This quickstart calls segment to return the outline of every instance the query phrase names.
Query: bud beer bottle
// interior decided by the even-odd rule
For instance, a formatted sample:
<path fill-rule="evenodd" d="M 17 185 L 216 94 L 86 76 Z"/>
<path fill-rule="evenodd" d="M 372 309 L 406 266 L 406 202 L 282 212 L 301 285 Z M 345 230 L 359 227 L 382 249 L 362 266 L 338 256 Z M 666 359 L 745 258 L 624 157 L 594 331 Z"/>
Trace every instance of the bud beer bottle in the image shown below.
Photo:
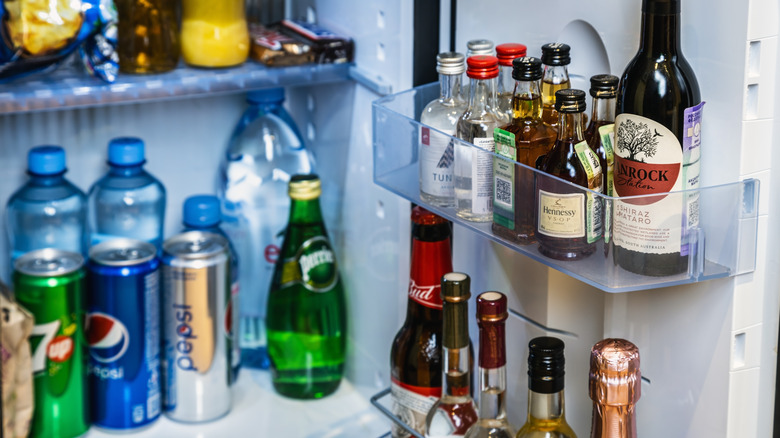
<path fill-rule="evenodd" d="M 289 186 L 289 195 L 291 199 L 290 214 L 280 255 L 275 267 L 268 300 L 266 325 L 268 334 L 268 351 L 271 363 L 273 385 L 279 393 L 288 397 L 305 399 L 320 398 L 330 394 L 338 388 L 343 374 L 346 342 L 346 309 L 345 296 L 335 256 L 327 236 L 320 209 L 321 183 L 317 175 L 297 175 L 292 177 Z"/>
<path fill-rule="evenodd" d="M 417 432 L 424 433 L 426 414 L 441 395 L 442 376 L 441 359 L 442 303 L 440 293 L 440 283 L 442 276 L 452 270 L 451 241 L 451 225 L 444 219 L 418 206 L 412 209 L 412 254 L 406 320 L 393 341 L 390 360 L 391 364 L 393 412 Z M 411 436 L 394 423 L 392 430 L 392 438 L 406 438 Z"/>
<path fill-rule="evenodd" d="M 680 0 L 642 0 L 642 25 L 639 51 L 623 73 L 618 87 L 615 126 L 615 197 L 663 193 L 698 188 L 702 106 L 697 78 L 680 50 Z M 687 240 L 687 230 L 698 225 L 698 196 L 673 195 L 616 201 L 613 224 L 614 258 L 618 265 L 634 273 L 655 276 L 671 275 L 687 271 L 690 250 Z"/>

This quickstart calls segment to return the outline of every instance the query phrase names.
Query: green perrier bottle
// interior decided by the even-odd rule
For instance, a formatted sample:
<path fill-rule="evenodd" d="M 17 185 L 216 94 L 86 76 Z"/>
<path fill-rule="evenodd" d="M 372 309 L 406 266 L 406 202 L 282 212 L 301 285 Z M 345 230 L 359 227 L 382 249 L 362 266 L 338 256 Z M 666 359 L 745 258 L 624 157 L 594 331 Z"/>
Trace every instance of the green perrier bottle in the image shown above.
<path fill-rule="evenodd" d="M 344 292 L 335 256 L 327 236 L 320 208 L 321 183 L 317 175 L 296 175 L 291 178 L 288 191 L 291 198 L 290 216 L 280 256 L 276 262 L 268 299 L 266 324 L 273 385 L 280 394 L 291 397 L 307 399 L 324 397 L 337 389 L 342 378 L 346 343 L 346 308 Z"/>

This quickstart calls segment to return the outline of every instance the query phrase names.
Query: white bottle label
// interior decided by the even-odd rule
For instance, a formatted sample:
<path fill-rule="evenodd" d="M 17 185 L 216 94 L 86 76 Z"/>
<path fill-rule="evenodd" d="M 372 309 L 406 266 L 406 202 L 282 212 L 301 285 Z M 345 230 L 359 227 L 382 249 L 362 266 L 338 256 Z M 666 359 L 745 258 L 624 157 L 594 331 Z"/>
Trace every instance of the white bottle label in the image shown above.
<path fill-rule="evenodd" d="M 476 215 L 488 215 L 492 213 L 493 188 L 493 155 L 479 150 L 480 149 L 491 152 L 494 152 L 494 141 L 493 137 L 486 137 L 484 138 L 474 138 L 472 142 L 477 148 L 472 149 L 472 213 Z"/>
<path fill-rule="evenodd" d="M 432 196 L 454 198 L 453 166 L 454 156 L 454 146 L 452 138 L 428 127 L 420 126 L 420 182 L 422 192 Z M 454 135 L 454 128 L 451 132 L 447 132 L 448 135 Z"/>
<path fill-rule="evenodd" d="M 560 194 L 539 190 L 539 222 L 538 231 L 542 234 L 553 237 L 562 238 L 580 238 L 585 236 L 585 211 L 584 207 L 585 193 L 576 193 Z"/>
<path fill-rule="evenodd" d="M 418 387 L 401 383 L 394 378 L 391 383 L 391 393 L 393 401 L 392 412 L 407 425 L 422 435 L 425 431 L 426 415 L 440 397 L 441 393 L 441 387 L 430 388 L 424 387 Z M 392 429 L 392 436 L 395 438 L 405 438 L 411 436 L 397 425 L 393 424 Z"/>
<path fill-rule="evenodd" d="M 673 133 L 660 123 L 647 118 L 631 114 L 620 114 L 615 120 L 615 144 L 614 197 L 660 194 L 684 189 L 682 172 L 683 154 L 681 145 Z M 649 254 L 667 254 L 680 252 L 683 232 L 682 227 L 683 200 L 679 194 L 672 194 L 615 201 L 612 233 L 615 245 L 626 249 Z"/>

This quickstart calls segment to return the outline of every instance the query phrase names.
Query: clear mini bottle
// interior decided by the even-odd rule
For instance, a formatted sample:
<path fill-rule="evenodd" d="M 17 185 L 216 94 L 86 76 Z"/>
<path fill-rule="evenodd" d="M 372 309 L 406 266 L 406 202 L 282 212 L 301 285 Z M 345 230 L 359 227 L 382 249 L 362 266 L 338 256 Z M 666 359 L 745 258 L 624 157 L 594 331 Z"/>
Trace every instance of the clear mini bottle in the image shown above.
<path fill-rule="evenodd" d="M 455 147 L 455 179 L 456 215 L 468 221 L 483 222 L 492 220 L 493 177 L 493 156 L 494 146 L 493 131 L 499 124 L 500 119 L 495 110 L 496 94 L 496 79 L 498 75 L 498 59 L 493 56 L 471 56 L 467 60 L 468 67 L 467 74 L 470 79 L 469 100 L 468 107 L 457 123 L 456 137 L 475 146 L 458 143 Z"/>
<path fill-rule="evenodd" d="M 149 242 L 161 249 L 163 238 L 164 217 L 166 201 L 166 192 L 160 181 L 146 171 L 143 167 L 145 163 L 145 145 L 141 139 L 129 137 L 113 138 L 108 145 L 108 157 L 109 171 L 92 186 L 88 194 L 90 246 L 113 238 L 124 237 Z"/>
<path fill-rule="evenodd" d="M 222 201 L 225 221 L 234 226 L 224 228 L 234 242 L 243 242 L 236 245 L 242 265 L 240 282 L 241 286 L 240 339 L 244 366 L 265 369 L 269 366 L 266 345 L 265 325 L 266 303 L 274 266 L 280 252 L 290 206 L 288 183 L 294 174 L 308 174 L 314 171 L 313 158 L 305 147 L 303 139 L 294 122 L 283 106 L 285 95 L 283 87 L 248 93 L 247 98 L 249 105 L 234 129 L 221 163 L 218 195 Z"/>
<path fill-rule="evenodd" d="M 232 373 L 230 382 L 236 382 L 241 363 L 241 354 L 238 337 L 239 329 L 239 319 L 237 313 L 239 308 L 240 276 L 240 262 L 233 244 L 227 233 L 222 228 L 220 199 L 212 195 L 194 195 L 187 198 L 183 205 L 182 218 L 183 232 L 194 231 L 204 231 L 221 235 L 228 240 L 230 257 L 231 299 L 229 312 L 231 320 L 231 339 L 230 346 L 232 350 L 230 359 Z"/>
<path fill-rule="evenodd" d="M 497 83 L 497 112 L 501 117 L 500 124 L 503 125 L 510 122 L 514 116 L 513 99 L 515 84 L 513 77 L 513 59 L 526 56 L 527 48 L 524 44 L 508 43 L 497 45 L 496 50 L 499 66 L 499 73 Z"/>
<path fill-rule="evenodd" d="M 454 136 L 458 119 L 466 109 L 466 102 L 462 100 L 460 92 L 462 75 L 465 70 L 465 56 L 456 52 L 445 52 L 437 55 L 437 70 L 439 74 L 440 90 L 440 97 L 430 102 L 423 110 L 420 120 L 423 125 L 420 129 L 420 149 L 419 162 L 420 196 L 422 200 L 434 206 L 447 207 L 455 205 L 453 173 L 454 146 L 450 136 Z"/>
<path fill-rule="evenodd" d="M 570 46 L 562 43 L 550 43 L 542 46 L 542 55 L 541 59 L 544 66 L 544 71 L 541 85 L 542 89 L 542 100 L 543 106 L 542 119 L 554 129 L 557 131 L 559 126 L 559 116 L 555 106 L 555 95 L 557 91 L 565 89 L 571 88 L 571 84 L 568 72 L 568 66 L 571 62 L 570 51 Z"/>
<path fill-rule="evenodd" d="M 539 337 L 529 341 L 528 370 L 528 414 L 527 421 L 518 432 L 516 438 L 576 438 L 576 434 L 568 424 L 565 418 L 564 399 L 564 368 L 565 364 L 564 351 L 564 342 L 558 338 L 550 337 Z"/>
<path fill-rule="evenodd" d="M 442 395 L 426 416 L 426 438 L 448 438 L 463 437 L 468 430 L 479 419 L 474 401 L 471 395 L 471 365 L 472 359 L 468 329 L 468 300 L 470 296 L 470 278 L 464 273 L 452 272 L 444 275 L 441 281 L 441 294 L 443 305 L 442 345 L 443 351 L 442 374 L 443 374 Z"/>
<path fill-rule="evenodd" d="M 477 298 L 477 318 L 479 326 L 480 339 L 479 346 L 479 384 L 480 388 L 479 403 L 479 420 L 467 432 L 464 438 L 514 438 L 515 433 L 507 418 L 506 407 L 506 391 L 507 387 L 506 372 L 505 322 L 508 316 L 507 309 L 507 299 L 505 295 L 499 292 L 490 291 L 480 294 Z"/>
<path fill-rule="evenodd" d="M 28 181 L 10 197 L 6 209 L 6 230 L 9 241 L 11 273 L 14 260 L 24 254 L 33 250 L 47 248 L 54 248 L 87 255 L 87 235 L 86 231 L 87 201 L 84 193 L 64 177 L 66 170 L 64 149 L 59 146 L 37 146 L 28 152 Z"/>

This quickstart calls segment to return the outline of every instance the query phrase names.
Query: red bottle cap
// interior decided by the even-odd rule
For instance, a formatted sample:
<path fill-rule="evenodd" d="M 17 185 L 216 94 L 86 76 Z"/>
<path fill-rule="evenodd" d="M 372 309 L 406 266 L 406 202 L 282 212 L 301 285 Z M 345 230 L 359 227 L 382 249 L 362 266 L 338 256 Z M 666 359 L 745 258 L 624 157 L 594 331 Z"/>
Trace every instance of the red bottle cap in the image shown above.
<path fill-rule="evenodd" d="M 505 66 L 511 67 L 513 59 L 520 57 L 526 56 L 527 51 L 527 47 L 523 44 L 511 43 L 499 44 L 501 45 L 496 46 L 496 50 L 498 59 L 500 65 Z"/>
<path fill-rule="evenodd" d="M 500 322 L 506 320 L 508 316 L 507 309 L 507 299 L 505 295 L 499 292 L 489 291 L 479 295 L 477 299 L 477 321 L 490 323 L 495 322 Z"/>
<path fill-rule="evenodd" d="M 435 225 L 445 223 L 447 222 L 447 220 L 427 210 L 420 206 L 415 206 L 412 211 L 411 218 L 414 223 L 420 225 Z"/>
<path fill-rule="evenodd" d="M 498 77 L 498 60 L 495 56 L 481 55 L 472 56 L 467 59 L 467 63 L 468 67 L 467 72 L 467 77 L 474 79 L 490 79 Z"/>

